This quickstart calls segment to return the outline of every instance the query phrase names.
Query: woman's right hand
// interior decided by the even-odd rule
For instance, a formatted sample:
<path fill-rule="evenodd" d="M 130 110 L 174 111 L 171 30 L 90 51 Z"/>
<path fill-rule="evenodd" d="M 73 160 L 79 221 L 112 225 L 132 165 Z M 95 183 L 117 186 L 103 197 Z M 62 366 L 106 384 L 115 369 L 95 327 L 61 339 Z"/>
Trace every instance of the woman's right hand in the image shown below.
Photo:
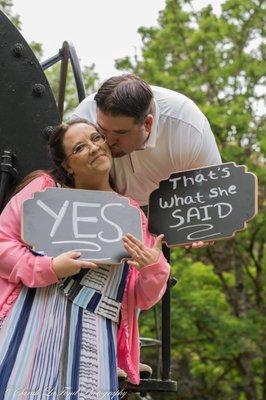
<path fill-rule="evenodd" d="M 100 266 L 92 262 L 84 260 L 78 260 L 82 253 L 74 251 L 70 251 L 61 254 L 56 257 L 53 258 L 52 263 L 52 267 L 54 271 L 58 278 L 62 278 L 74 275 L 80 272 L 81 268 L 92 268 L 94 269 L 99 267 Z"/>

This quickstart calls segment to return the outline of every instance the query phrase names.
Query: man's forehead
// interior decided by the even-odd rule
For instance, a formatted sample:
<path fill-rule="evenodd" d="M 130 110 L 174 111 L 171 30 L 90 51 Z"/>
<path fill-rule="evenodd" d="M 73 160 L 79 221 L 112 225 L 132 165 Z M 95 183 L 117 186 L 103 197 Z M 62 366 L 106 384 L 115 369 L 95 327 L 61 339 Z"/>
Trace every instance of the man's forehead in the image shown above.
<path fill-rule="evenodd" d="M 106 114 L 101 111 L 97 108 L 97 122 L 100 127 L 107 129 L 117 130 L 124 129 L 128 129 L 135 125 L 135 121 L 133 117 L 122 115 L 116 115 Z"/>

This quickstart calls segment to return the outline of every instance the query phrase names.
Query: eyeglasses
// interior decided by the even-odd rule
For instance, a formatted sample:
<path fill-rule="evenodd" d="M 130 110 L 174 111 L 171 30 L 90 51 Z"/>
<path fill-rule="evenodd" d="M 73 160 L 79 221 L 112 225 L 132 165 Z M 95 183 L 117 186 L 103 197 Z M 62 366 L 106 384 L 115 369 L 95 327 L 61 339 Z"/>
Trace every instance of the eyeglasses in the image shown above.
<path fill-rule="evenodd" d="M 92 133 L 90 136 L 89 142 L 79 143 L 73 150 L 64 160 L 65 162 L 70 157 L 74 155 L 81 154 L 85 153 L 86 152 L 90 149 L 92 144 L 95 145 L 101 146 L 102 145 L 106 142 L 106 137 L 102 134 L 98 132 L 94 132 L 96 133 Z"/>

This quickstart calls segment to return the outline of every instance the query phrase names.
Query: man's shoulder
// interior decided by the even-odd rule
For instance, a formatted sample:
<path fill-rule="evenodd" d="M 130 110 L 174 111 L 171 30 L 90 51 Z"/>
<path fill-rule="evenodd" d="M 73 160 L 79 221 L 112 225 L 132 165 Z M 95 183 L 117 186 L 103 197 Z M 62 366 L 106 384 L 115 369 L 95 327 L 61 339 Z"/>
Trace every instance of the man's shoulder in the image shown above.
<path fill-rule="evenodd" d="M 150 85 L 151 88 L 155 98 L 159 100 L 164 98 L 171 99 L 177 101 L 183 101 L 188 100 L 188 97 L 181 93 L 170 89 L 157 86 L 153 85 Z"/>
<path fill-rule="evenodd" d="M 94 97 L 96 93 L 93 93 L 89 95 L 77 106 L 72 115 L 71 118 L 77 117 L 86 118 L 91 122 L 95 123 L 96 121 L 96 103 L 94 99 Z"/>
<path fill-rule="evenodd" d="M 151 86 L 154 96 L 156 102 L 159 110 L 160 117 L 169 117 L 196 127 L 196 128 L 200 130 L 206 118 L 202 112 L 194 102 L 189 98 L 183 94 L 172 90 L 160 87 L 155 86 Z"/>

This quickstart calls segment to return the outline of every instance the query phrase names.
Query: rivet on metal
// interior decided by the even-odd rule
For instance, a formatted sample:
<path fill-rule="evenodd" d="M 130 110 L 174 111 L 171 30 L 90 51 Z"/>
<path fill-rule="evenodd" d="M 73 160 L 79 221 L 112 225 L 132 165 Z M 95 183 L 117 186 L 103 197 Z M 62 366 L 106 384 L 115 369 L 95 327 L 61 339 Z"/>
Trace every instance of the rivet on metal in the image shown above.
<path fill-rule="evenodd" d="M 20 43 L 16 43 L 12 48 L 12 52 L 14 56 L 18 58 L 22 57 L 23 53 L 25 49 L 25 47 Z"/>
<path fill-rule="evenodd" d="M 50 137 L 51 131 L 52 133 L 53 127 L 51 126 L 46 126 L 48 127 L 44 128 L 43 133 L 42 131 L 43 137 L 46 138 L 44 139 L 48 141 Z"/>
<path fill-rule="evenodd" d="M 45 91 L 46 90 L 44 85 L 39 83 L 38 84 L 34 84 L 32 88 L 32 94 L 37 97 L 42 97 L 40 96 L 44 95 Z"/>

